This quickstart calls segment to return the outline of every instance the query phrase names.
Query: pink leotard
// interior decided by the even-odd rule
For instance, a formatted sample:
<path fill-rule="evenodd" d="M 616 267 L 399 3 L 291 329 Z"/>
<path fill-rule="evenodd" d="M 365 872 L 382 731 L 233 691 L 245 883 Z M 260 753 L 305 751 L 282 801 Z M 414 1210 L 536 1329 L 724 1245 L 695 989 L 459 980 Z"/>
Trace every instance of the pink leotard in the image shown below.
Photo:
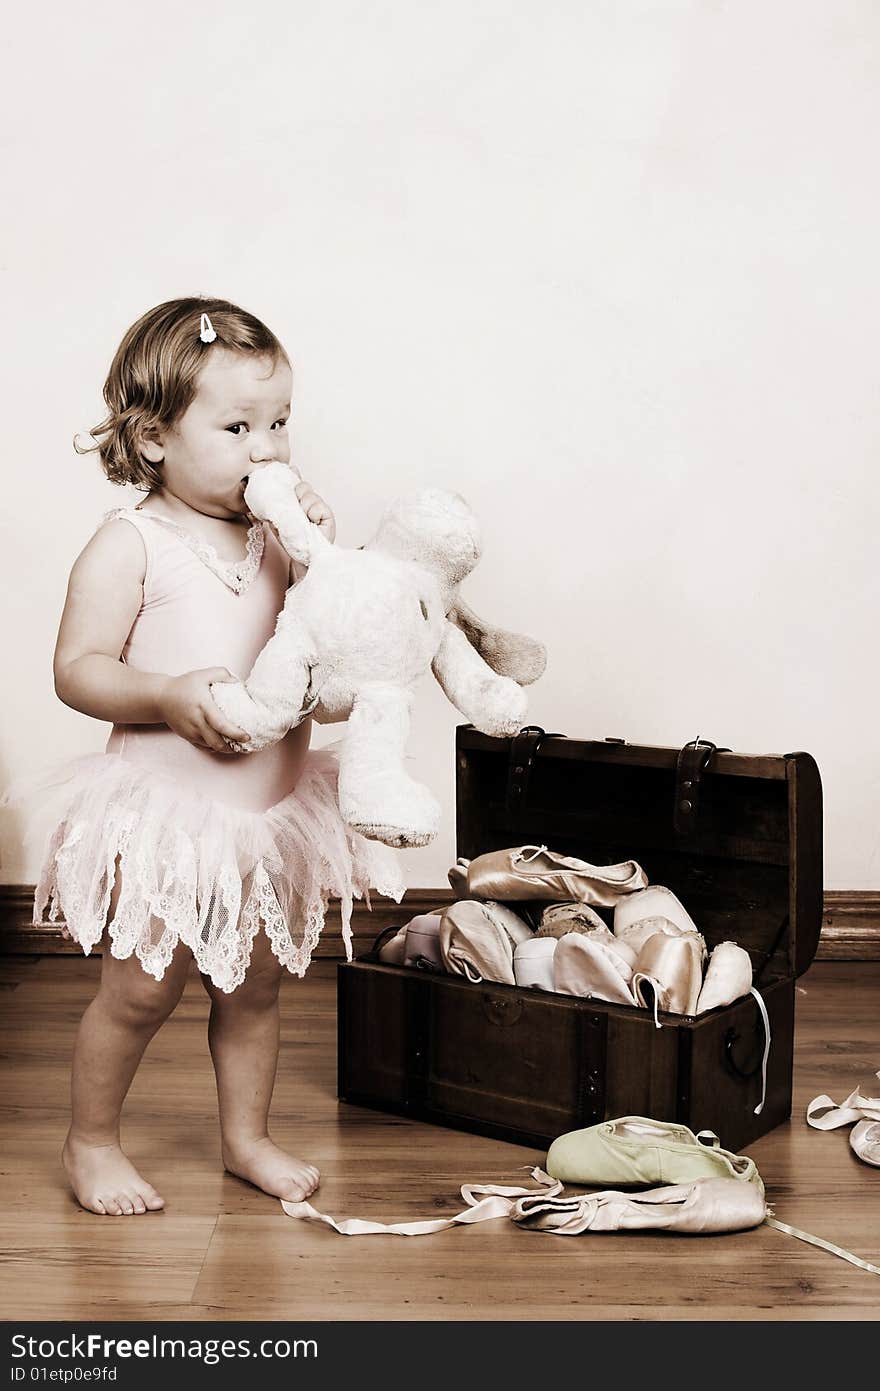
<path fill-rule="evenodd" d="M 213 548 L 158 515 L 138 509 L 120 509 L 109 515 L 122 517 L 139 531 L 146 554 L 143 603 L 122 652 L 125 663 L 139 670 L 176 676 L 194 670 L 224 666 L 235 676 L 245 678 L 262 648 L 271 636 L 289 584 L 289 559 L 270 529 L 257 522 L 249 529 L 247 557 L 241 563 L 221 561 Z M 309 745 L 310 721 L 306 719 L 276 744 L 252 754 L 221 754 L 195 746 L 162 724 L 113 726 L 106 751 L 168 773 L 203 794 L 248 810 L 265 811 L 294 789 Z"/>

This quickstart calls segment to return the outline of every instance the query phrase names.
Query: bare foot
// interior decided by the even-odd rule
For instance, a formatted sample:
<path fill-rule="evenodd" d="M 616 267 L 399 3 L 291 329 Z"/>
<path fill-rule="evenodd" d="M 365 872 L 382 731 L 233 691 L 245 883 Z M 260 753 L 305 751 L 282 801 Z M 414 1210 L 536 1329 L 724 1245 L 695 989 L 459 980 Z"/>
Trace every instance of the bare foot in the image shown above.
<path fill-rule="evenodd" d="M 162 1209 L 165 1201 L 148 1182 L 142 1178 L 117 1144 L 91 1145 L 68 1134 L 62 1153 L 62 1160 L 75 1196 L 82 1207 L 99 1215 L 133 1215 Z"/>
<path fill-rule="evenodd" d="M 287 1155 L 268 1136 L 233 1149 L 224 1145 L 222 1155 L 224 1165 L 228 1172 L 249 1182 L 271 1195 L 292 1202 L 304 1201 L 317 1187 L 321 1175 L 316 1167 Z"/>

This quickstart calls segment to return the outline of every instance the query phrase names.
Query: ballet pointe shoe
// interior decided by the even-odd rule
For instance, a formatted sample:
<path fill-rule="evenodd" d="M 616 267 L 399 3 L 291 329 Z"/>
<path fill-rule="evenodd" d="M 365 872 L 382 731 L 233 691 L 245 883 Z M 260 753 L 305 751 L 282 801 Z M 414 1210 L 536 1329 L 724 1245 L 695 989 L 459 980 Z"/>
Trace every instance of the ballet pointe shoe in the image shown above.
<path fill-rule="evenodd" d="M 730 1004 L 748 994 L 752 985 L 752 969 L 751 960 L 746 951 L 733 942 L 727 941 L 716 946 L 710 957 L 702 987 L 694 1012 L 699 1015 L 717 1007 Z"/>
<path fill-rule="evenodd" d="M 532 939 L 533 933 L 528 924 L 505 904 L 472 900 L 459 900 L 447 907 L 440 921 L 439 942 L 443 965 L 450 974 L 462 975 L 473 982 L 490 981 L 512 985 L 516 984 L 514 969 L 514 951 L 519 944 Z"/>
<path fill-rule="evenodd" d="M 660 931 L 648 940 L 639 953 L 632 979 L 632 989 L 637 1001 L 647 1008 L 661 1009 L 671 1013 L 689 1015 L 694 1015 L 702 984 L 706 945 L 697 932 L 686 932 L 674 937 Z M 652 987 L 653 997 L 649 1002 L 645 986 Z"/>
<path fill-rule="evenodd" d="M 753 1160 L 722 1148 L 715 1133 L 703 1131 L 696 1134 L 684 1125 L 630 1115 L 557 1136 L 548 1150 L 545 1167 L 551 1177 L 567 1182 L 596 1187 L 686 1183 L 702 1178 L 724 1178 L 756 1186 L 763 1195 L 763 1183 Z"/>
<path fill-rule="evenodd" d="M 558 940 L 551 936 L 533 937 L 518 944 L 515 949 L 513 966 L 516 985 L 520 987 L 535 988 L 550 992 L 554 991 L 554 976 L 553 963 Z"/>
<path fill-rule="evenodd" d="M 603 941 L 581 933 L 571 932 L 558 939 L 553 962 L 554 988 L 555 992 L 585 998 L 593 998 L 612 1003 L 631 1005 L 636 1003 L 630 984 L 632 977 L 632 966 L 620 953 Z"/>
<path fill-rule="evenodd" d="M 614 920 L 614 935 L 622 935 L 635 924 L 649 918 L 664 918 L 682 930 L 698 933 L 698 928 L 676 895 L 668 888 L 658 885 L 652 885 L 621 899 L 615 907 Z"/>
<path fill-rule="evenodd" d="M 767 1214 L 765 1197 L 755 1186 L 724 1177 L 705 1177 L 692 1182 L 630 1194 L 612 1191 L 580 1196 L 533 1196 L 518 1198 L 511 1213 L 512 1220 L 526 1227 L 562 1235 L 578 1235 L 587 1231 L 604 1232 L 643 1230 L 660 1230 L 696 1235 L 748 1230 L 762 1224 Z"/>
<path fill-rule="evenodd" d="M 643 888 L 647 881 L 643 870 L 634 860 L 608 866 L 596 866 L 578 859 L 557 854 L 544 846 L 525 845 L 486 853 L 471 861 L 467 870 L 469 898 L 499 901 L 522 901 L 539 900 L 559 902 L 577 901 L 599 906 L 613 907 L 621 897 Z"/>
<path fill-rule="evenodd" d="M 455 864 L 449 869 L 447 877 L 456 899 L 467 899 L 469 896 L 467 882 L 467 872 L 470 861 L 463 857 L 459 857 Z"/>
<path fill-rule="evenodd" d="M 830 1097 L 824 1094 L 813 1099 L 807 1107 L 806 1120 L 811 1127 L 823 1130 L 829 1130 L 855 1123 L 849 1138 L 850 1146 L 858 1158 L 869 1165 L 880 1167 L 880 1086 L 871 1081 L 853 1091 L 840 1106 L 836 1106 Z M 874 1075 L 880 1082 L 880 1071 Z"/>
<path fill-rule="evenodd" d="M 569 932 L 579 932 L 589 934 L 595 931 L 604 932 L 610 938 L 611 934 L 605 923 L 598 913 L 587 904 L 577 901 L 549 904 L 541 913 L 536 935 L 559 938 Z"/>
<path fill-rule="evenodd" d="M 378 960 L 386 965 L 402 966 L 404 962 L 407 926 L 405 925 L 395 931 L 387 932 L 377 946 Z"/>
<path fill-rule="evenodd" d="M 614 956 L 620 959 L 628 967 L 627 980 L 635 968 L 638 954 L 627 943 L 617 939 L 604 923 L 586 933 L 580 934 L 592 942 L 605 948 Z"/>
<path fill-rule="evenodd" d="M 849 1140 L 850 1146 L 858 1158 L 870 1165 L 880 1168 L 880 1122 L 864 1120 L 856 1124 L 850 1134 Z"/>
<path fill-rule="evenodd" d="M 660 916 L 655 916 L 638 921 L 627 927 L 620 933 L 614 932 L 614 940 L 638 955 L 648 940 L 659 933 L 671 937 L 678 937 L 684 935 L 694 935 L 690 929 L 682 928 L 667 918 Z"/>
<path fill-rule="evenodd" d="M 403 964 L 409 967 L 439 973 L 445 973 L 445 967 L 441 956 L 439 938 L 442 913 L 428 913 L 415 916 L 406 926 Z"/>
<path fill-rule="evenodd" d="M 549 906 L 542 914 L 536 933 L 537 938 L 552 938 L 559 939 L 571 933 L 582 936 L 595 943 L 599 943 L 611 950 L 633 969 L 635 965 L 637 954 L 627 943 L 615 937 L 599 916 L 585 904 L 562 904 Z"/>

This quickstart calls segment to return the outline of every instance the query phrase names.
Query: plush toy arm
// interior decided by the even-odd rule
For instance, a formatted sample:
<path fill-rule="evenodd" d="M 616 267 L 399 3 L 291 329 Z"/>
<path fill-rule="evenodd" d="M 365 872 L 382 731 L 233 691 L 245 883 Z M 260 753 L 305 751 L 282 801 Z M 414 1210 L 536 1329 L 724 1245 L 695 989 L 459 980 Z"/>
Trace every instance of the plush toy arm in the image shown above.
<path fill-rule="evenodd" d="M 303 511 L 295 492 L 297 477 L 288 466 L 275 461 L 257 470 L 250 477 L 244 493 L 245 504 L 257 519 L 269 521 L 275 528 L 282 545 L 293 560 L 306 567 L 310 565 L 316 550 L 331 544 L 318 527 L 310 522 Z"/>
<path fill-rule="evenodd" d="M 516 682 L 493 671 L 471 645 L 463 632 L 452 623 L 447 622 L 442 640 L 432 665 L 433 672 L 448 698 L 466 718 L 484 733 L 500 736 L 517 733 L 525 721 L 527 703 L 525 694 Z"/>
<path fill-rule="evenodd" d="M 509 677 L 521 686 L 531 684 L 543 674 L 546 664 L 546 650 L 542 644 L 525 635 L 493 627 L 485 622 L 458 597 L 446 617 L 459 628 L 486 663 L 497 673 Z"/>
<path fill-rule="evenodd" d="M 254 752 L 278 741 L 305 717 L 314 698 L 310 685 L 315 656 L 308 630 L 288 612 L 282 610 L 273 636 L 259 654 L 250 674 L 244 682 L 227 682 L 212 684 L 211 695 L 224 715 L 249 733 L 249 740 L 230 744 L 238 752 Z"/>

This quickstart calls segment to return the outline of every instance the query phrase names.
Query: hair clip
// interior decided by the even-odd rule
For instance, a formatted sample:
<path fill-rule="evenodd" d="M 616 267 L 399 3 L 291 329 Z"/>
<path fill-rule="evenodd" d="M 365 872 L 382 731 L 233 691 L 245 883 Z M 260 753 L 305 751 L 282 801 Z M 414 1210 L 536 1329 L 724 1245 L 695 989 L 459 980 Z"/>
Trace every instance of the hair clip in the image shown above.
<path fill-rule="evenodd" d="M 214 342 L 217 336 L 210 319 L 207 313 L 202 313 L 200 323 L 200 338 L 203 343 L 209 343 Z"/>

